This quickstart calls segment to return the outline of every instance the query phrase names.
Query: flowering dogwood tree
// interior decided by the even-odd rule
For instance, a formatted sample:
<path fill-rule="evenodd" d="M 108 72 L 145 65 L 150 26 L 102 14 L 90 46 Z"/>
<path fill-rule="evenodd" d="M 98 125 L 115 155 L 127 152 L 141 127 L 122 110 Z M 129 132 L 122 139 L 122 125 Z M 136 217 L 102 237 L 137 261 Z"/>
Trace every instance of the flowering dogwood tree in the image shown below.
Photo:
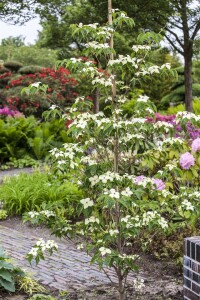
<path fill-rule="evenodd" d="M 80 59 L 73 58 L 63 62 L 67 68 L 90 74 L 92 79 L 92 85 L 106 95 L 108 104 L 112 113 L 108 118 L 102 111 L 96 114 L 90 113 L 91 102 L 83 96 L 78 97 L 68 112 L 67 117 L 71 122 L 68 132 L 74 139 L 74 143 L 65 144 L 63 149 L 54 149 L 50 152 L 67 173 L 72 169 L 77 173 L 75 179 L 85 192 L 85 198 L 81 200 L 83 218 L 74 224 L 65 218 L 57 217 L 55 212 L 31 212 L 24 217 L 35 222 L 45 221 L 58 236 L 80 235 L 83 242 L 79 245 L 79 249 L 84 249 L 92 255 L 91 262 L 97 262 L 99 266 L 107 275 L 112 280 L 106 271 L 107 267 L 113 268 L 116 273 L 118 280 L 117 288 L 119 293 L 119 299 L 124 300 L 126 296 L 126 290 L 129 272 L 138 272 L 138 261 L 140 257 L 141 249 L 148 247 L 152 237 L 158 232 L 173 231 L 178 225 L 174 226 L 174 220 L 178 217 L 182 224 L 185 218 L 191 218 L 191 213 L 197 217 L 198 211 L 193 203 L 186 199 L 187 193 L 182 187 L 184 180 L 189 180 L 188 174 L 183 181 L 180 173 L 190 168 L 195 174 L 194 155 L 186 152 L 190 151 L 188 143 L 182 139 L 173 137 L 174 127 L 169 123 L 162 121 L 155 123 L 147 122 L 146 116 L 153 117 L 156 109 L 147 96 L 143 95 L 138 98 L 134 115 L 131 119 L 124 118 L 121 113 L 120 104 L 129 100 L 126 96 L 126 90 L 130 88 L 124 84 L 125 79 L 129 72 L 134 70 L 135 75 L 132 81 L 141 80 L 146 76 L 157 74 L 161 76 L 167 76 L 170 72 L 169 64 L 158 66 L 149 65 L 146 61 L 155 34 L 146 34 L 141 38 L 145 41 L 145 45 L 133 45 L 133 54 L 125 56 L 120 55 L 116 58 L 113 43 L 113 36 L 117 28 L 122 25 L 133 26 L 133 21 L 123 12 L 112 9 L 111 0 L 108 1 L 109 20 L 108 25 L 101 27 L 97 24 L 91 24 L 87 25 L 79 24 L 73 27 L 75 34 L 87 36 L 89 41 L 86 45 L 86 55 L 91 56 L 103 55 L 106 60 L 107 72 L 100 72 L 92 60 L 85 63 Z M 28 260 L 43 258 L 43 250 L 56 250 L 57 246 L 52 241 L 48 242 L 40 241 L 28 255 Z M 33 91 L 43 89 L 40 85 L 28 88 Z M 143 282 L 135 281 L 138 287 L 143 288 Z M 199 149 L 198 143 L 193 143 L 193 149 Z M 196 192 L 192 199 L 198 196 L 200 192 Z M 180 152 L 184 155 L 179 160 Z"/>

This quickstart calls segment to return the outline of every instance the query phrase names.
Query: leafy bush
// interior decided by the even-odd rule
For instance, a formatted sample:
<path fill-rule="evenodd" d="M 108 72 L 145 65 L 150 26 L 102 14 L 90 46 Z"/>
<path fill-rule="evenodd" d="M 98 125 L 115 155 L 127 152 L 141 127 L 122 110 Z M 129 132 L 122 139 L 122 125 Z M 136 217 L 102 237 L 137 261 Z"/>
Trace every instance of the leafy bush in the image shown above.
<path fill-rule="evenodd" d="M 4 63 L 4 67 L 8 68 L 8 69 L 13 71 L 16 72 L 22 67 L 22 64 L 16 61 L 8 61 Z"/>
<path fill-rule="evenodd" d="M 164 97 L 162 98 L 161 103 L 160 102 L 161 107 L 165 107 L 169 105 L 170 102 L 175 103 L 183 102 L 184 100 L 185 92 L 185 88 L 184 86 L 180 86 Z M 200 84 L 193 84 L 192 90 L 193 94 L 193 97 L 200 97 Z"/>
<path fill-rule="evenodd" d="M 78 95 L 74 92 L 74 88 L 78 82 L 74 78 L 70 77 L 70 72 L 61 66 L 58 70 L 54 70 L 49 68 L 43 68 L 35 72 L 38 67 L 25 67 L 18 70 L 27 73 L 15 76 L 11 73 L 1 75 L 0 79 L 5 81 L 4 84 L 4 89 L 0 90 L 1 101 L 3 105 L 15 110 L 22 112 L 26 115 L 34 115 L 41 118 L 43 111 L 49 108 L 52 104 L 56 104 L 63 108 L 72 103 L 75 95 Z M 28 86 L 35 82 L 41 82 L 48 85 L 47 94 L 30 96 L 30 95 L 21 94 L 22 88 Z M 28 70 L 31 72 L 27 74 Z"/>
<path fill-rule="evenodd" d="M 43 67 L 39 66 L 24 66 L 26 67 L 22 67 L 19 69 L 19 73 L 22 74 L 34 74 L 42 71 L 42 69 L 45 69 Z"/>
<path fill-rule="evenodd" d="M 9 258 L 4 252 L 2 248 L 0 246 L 0 288 L 9 292 L 15 292 L 15 286 L 17 277 L 22 277 L 25 275 L 23 271 L 21 269 L 14 266 L 6 260 L 10 259 Z"/>
<path fill-rule="evenodd" d="M 66 208 L 68 216 L 75 217 L 76 213 L 75 211 L 78 201 L 82 198 L 82 193 L 75 184 L 71 183 L 70 181 L 66 181 L 62 184 L 58 179 L 54 178 L 46 173 L 35 172 L 35 173 L 29 175 L 22 173 L 18 176 L 15 176 L 7 179 L 4 184 L 0 186 L 0 199 L 3 203 L 3 208 L 7 210 L 9 215 L 21 215 L 25 212 L 32 210 L 38 210 L 36 211 L 44 210 L 44 205 L 54 206 L 54 208 L 62 207 Z"/>
<path fill-rule="evenodd" d="M 9 117 L 4 120 L 0 120 L 0 163 L 3 164 L 10 162 L 12 166 L 14 164 L 18 164 L 16 160 L 21 160 L 25 159 L 26 161 L 21 161 L 21 163 L 27 166 L 27 158 L 30 162 L 30 165 L 34 164 L 33 160 L 38 159 L 42 160 L 48 158 L 50 150 L 54 147 L 61 147 L 63 143 L 69 142 L 69 139 L 66 132 L 65 121 L 64 119 L 51 119 L 47 122 L 38 122 L 33 116 L 27 118 L 21 117 L 15 118 Z"/>
<path fill-rule="evenodd" d="M 13 45 L 14 46 L 8 46 L 4 45 L 6 46 L 0 46 L 0 56 L 5 62 L 9 59 L 20 62 L 21 64 L 26 65 L 40 65 L 44 67 L 53 67 L 58 59 L 57 55 L 57 51 L 45 48 L 39 48 L 35 46 L 23 46 L 17 47 Z"/>
<path fill-rule="evenodd" d="M 0 220 L 3 220 L 7 218 L 8 216 L 7 211 L 2 209 L 0 209 Z"/>
<path fill-rule="evenodd" d="M 10 71 L 9 69 L 4 66 L 1 66 L 0 69 L 0 74 L 3 74 Z"/>
<path fill-rule="evenodd" d="M 176 106 L 172 106 L 168 108 L 167 113 L 170 114 L 175 114 L 182 111 L 186 111 L 185 106 L 184 104 L 180 104 Z M 196 115 L 200 115 L 200 98 L 196 98 L 198 99 L 193 100 L 193 108 L 194 112 Z"/>

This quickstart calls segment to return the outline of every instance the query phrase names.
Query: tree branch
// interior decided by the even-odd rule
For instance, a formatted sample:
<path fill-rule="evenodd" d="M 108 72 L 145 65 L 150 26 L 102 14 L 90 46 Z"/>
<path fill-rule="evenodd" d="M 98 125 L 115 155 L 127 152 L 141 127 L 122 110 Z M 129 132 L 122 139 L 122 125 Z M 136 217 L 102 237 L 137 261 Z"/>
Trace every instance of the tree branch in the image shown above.
<path fill-rule="evenodd" d="M 200 21 L 198 21 L 195 28 L 191 37 L 191 40 L 195 41 L 194 40 L 197 34 L 200 29 Z"/>
<path fill-rule="evenodd" d="M 172 40 L 171 42 L 171 40 L 166 34 L 164 35 L 165 37 L 171 45 L 177 52 L 183 56 L 184 54 L 184 52 L 179 49 L 173 42 Z"/>
<path fill-rule="evenodd" d="M 184 45 L 183 44 L 176 33 L 167 27 L 166 30 L 167 31 L 174 36 L 179 45 L 183 48 L 184 48 Z"/>

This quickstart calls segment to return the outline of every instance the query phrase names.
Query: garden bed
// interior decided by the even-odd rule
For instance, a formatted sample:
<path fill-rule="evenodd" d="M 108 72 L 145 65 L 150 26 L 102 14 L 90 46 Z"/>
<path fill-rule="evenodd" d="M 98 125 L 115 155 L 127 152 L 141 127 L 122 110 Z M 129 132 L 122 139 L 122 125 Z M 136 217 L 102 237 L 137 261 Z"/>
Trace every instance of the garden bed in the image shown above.
<path fill-rule="evenodd" d="M 143 256 L 140 262 L 141 273 L 145 280 L 145 287 L 142 291 L 141 295 L 134 295 L 132 287 L 129 288 L 128 293 L 128 299 L 150 300 L 173 299 L 182 299 L 182 271 L 176 266 L 172 262 L 166 261 L 160 261 L 156 260 L 151 256 Z M 61 298 L 58 291 L 50 289 L 50 293 L 56 297 L 56 299 L 71 299 L 76 300 L 80 299 L 93 300 L 118 300 L 117 295 L 114 289 L 109 285 L 101 285 L 96 288 L 92 289 L 83 288 L 71 290 L 69 292 L 67 295 Z M 13 228 L 23 234 L 34 236 L 41 237 L 45 239 L 51 237 L 47 229 L 43 227 L 37 227 L 27 224 L 28 223 L 23 224 L 20 218 L 10 218 L 0 222 L 0 224 L 13 230 Z M 11 300 L 24 300 L 28 298 L 26 295 L 7 295 L 3 294 L 5 295 L 0 295 L 0 299 Z M 63 239 L 62 243 L 69 244 L 69 241 L 64 241 Z M 66 247 L 67 252 L 68 247 Z"/>

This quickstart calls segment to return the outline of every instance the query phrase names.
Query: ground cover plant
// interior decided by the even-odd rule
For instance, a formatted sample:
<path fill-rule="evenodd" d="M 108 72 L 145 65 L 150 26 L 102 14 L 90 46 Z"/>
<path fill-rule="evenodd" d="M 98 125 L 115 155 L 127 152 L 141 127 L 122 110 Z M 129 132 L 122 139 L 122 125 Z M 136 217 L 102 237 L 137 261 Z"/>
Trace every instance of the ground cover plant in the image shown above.
<path fill-rule="evenodd" d="M 111 113 L 109 118 L 102 112 L 95 114 L 89 111 L 92 103 L 84 97 L 78 97 L 67 114 L 70 122 L 68 133 L 73 139 L 74 143 L 65 144 L 64 150 L 54 148 L 51 153 L 66 172 L 72 169 L 76 171 L 76 180 L 81 181 L 81 187 L 85 193 L 85 198 L 81 199 L 83 218 L 74 223 L 67 219 L 63 219 L 59 229 L 55 225 L 59 218 L 56 213 L 48 218 L 43 214 L 32 212 L 26 214 L 25 219 L 34 222 L 45 221 L 57 235 L 80 235 L 84 242 L 79 245 L 79 249 L 84 249 L 92 255 L 91 262 L 97 262 L 100 268 L 106 272 L 105 267 L 112 267 L 117 275 L 118 281 L 117 287 L 120 300 L 125 300 L 129 272 L 138 272 L 138 262 L 141 252 L 150 248 L 152 239 L 159 234 L 163 236 L 173 233 L 189 224 L 195 227 L 199 217 L 199 184 L 198 180 L 200 161 L 199 157 L 200 143 L 198 138 L 191 143 L 187 140 L 180 137 L 174 137 L 175 133 L 174 126 L 165 121 L 147 122 L 146 115 L 154 117 L 156 109 L 154 104 L 144 95 L 139 96 L 136 102 L 133 118 L 127 119 L 122 115 L 120 108 L 121 103 L 128 101 L 125 91 L 130 88 L 125 81 L 126 75 L 130 69 L 135 71 L 135 75 L 131 82 L 143 80 L 145 76 L 152 77 L 154 73 L 163 76 L 167 76 L 171 73 L 169 64 L 158 66 L 146 64 L 146 58 L 153 44 L 158 42 L 159 37 L 153 33 L 146 33 L 140 36 L 141 45 L 134 45 L 132 54 L 125 56 L 120 55 L 116 57 L 113 45 L 113 36 L 117 28 L 123 25 L 132 26 L 133 22 L 125 13 L 117 10 L 112 10 L 111 0 L 109 0 L 109 22 L 107 26 L 101 27 L 96 24 L 83 25 L 82 23 L 73 26 L 74 34 L 84 38 L 88 37 L 89 41 L 86 45 L 86 56 L 103 56 L 107 61 L 107 72 L 100 72 L 92 60 L 86 64 L 80 59 L 74 58 L 63 63 L 68 67 L 91 75 L 91 84 L 105 94 Z M 57 249 L 56 245 L 42 240 L 33 247 L 27 256 L 30 261 L 35 258 L 38 263 L 43 257 L 43 250 L 50 252 Z M 190 113 L 181 113 L 176 116 L 176 121 L 185 129 L 189 121 L 196 126 L 200 127 L 200 118 Z M 133 283 L 136 290 L 144 288 L 144 284 L 139 278 L 135 278 Z M 45 90 L 39 83 L 37 86 L 31 86 L 26 90 L 31 92 Z"/>
<path fill-rule="evenodd" d="M 2 248 L 0 248 L 0 290 L 3 289 L 9 292 L 15 292 L 15 288 L 17 280 L 18 280 L 22 277 L 26 275 L 25 274 L 20 268 L 16 267 L 8 261 L 9 257 L 5 254 Z"/>
<path fill-rule="evenodd" d="M 63 210 L 71 220 L 78 218 L 78 207 L 80 206 L 79 201 L 83 197 L 83 193 L 78 189 L 77 185 L 71 183 L 69 179 L 62 180 L 56 177 L 52 177 L 47 171 L 42 173 L 39 170 L 31 174 L 22 173 L 17 176 L 15 176 L 5 179 L 4 183 L 0 187 L 0 200 L 4 208 L 9 216 L 13 215 L 17 215 L 21 216 L 22 214 L 31 210 L 39 211 L 43 211 L 44 215 L 46 211 L 49 216 L 48 211 L 53 209 L 62 214 Z"/>

